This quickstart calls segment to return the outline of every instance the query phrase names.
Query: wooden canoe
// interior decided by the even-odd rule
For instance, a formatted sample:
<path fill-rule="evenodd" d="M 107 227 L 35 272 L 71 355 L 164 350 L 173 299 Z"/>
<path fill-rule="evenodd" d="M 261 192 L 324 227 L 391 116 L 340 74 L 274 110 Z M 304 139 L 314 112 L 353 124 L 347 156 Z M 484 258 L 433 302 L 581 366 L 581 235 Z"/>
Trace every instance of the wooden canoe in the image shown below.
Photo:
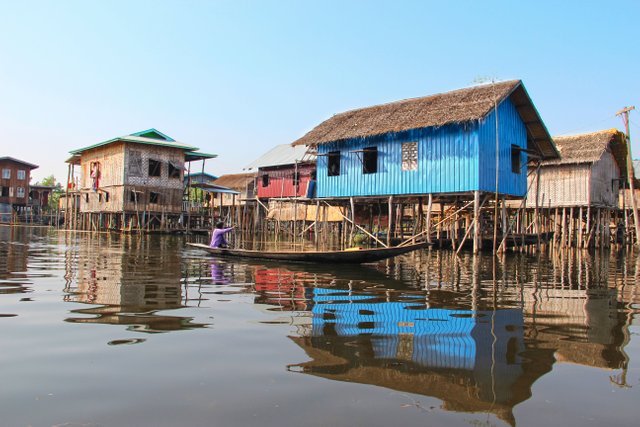
<path fill-rule="evenodd" d="M 192 243 L 187 243 L 188 246 L 202 249 L 213 255 L 228 257 L 235 257 L 255 259 L 296 262 L 339 263 L 343 264 L 350 263 L 355 264 L 373 262 L 389 258 L 423 248 L 427 247 L 428 243 L 422 243 L 398 247 L 363 249 L 343 251 L 266 251 L 224 248 L 212 248 L 206 244 Z"/>

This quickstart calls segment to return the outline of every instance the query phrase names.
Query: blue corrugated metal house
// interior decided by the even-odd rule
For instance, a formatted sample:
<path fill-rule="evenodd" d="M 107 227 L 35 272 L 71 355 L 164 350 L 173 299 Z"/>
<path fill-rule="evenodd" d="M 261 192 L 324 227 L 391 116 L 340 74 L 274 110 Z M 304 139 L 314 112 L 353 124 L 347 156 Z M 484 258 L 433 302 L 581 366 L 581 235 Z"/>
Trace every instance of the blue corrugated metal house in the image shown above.
<path fill-rule="evenodd" d="M 499 169 L 498 192 L 508 197 L 523 197 L 527 189 L 527 163 L 531 155 L 543 159 L 557 158 L 558 153 L 554 144 L 521 81 L 516 80 L 478 86 L 425 97 L 406 100 L 340 113 L 323 122 L 293 144 L 317 147 L 317 197 L 328 198 L 394 195 L 453 194 L 496 191 L 496 163 Z M 496 145 L 499 145 L 499 158 L 496 162 Z"/>

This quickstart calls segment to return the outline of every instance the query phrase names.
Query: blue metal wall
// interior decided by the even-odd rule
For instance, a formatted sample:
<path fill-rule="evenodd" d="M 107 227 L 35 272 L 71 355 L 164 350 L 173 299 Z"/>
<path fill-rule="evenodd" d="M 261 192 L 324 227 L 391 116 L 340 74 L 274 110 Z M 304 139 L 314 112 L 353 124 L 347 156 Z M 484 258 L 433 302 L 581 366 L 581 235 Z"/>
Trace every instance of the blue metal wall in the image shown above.
<path fill-rule="evenodd" d="M 322 144 L 318 148 L 319 156 L 317 162 L 317 197 L 379 196 L 391 195 L 468 192 L 477 190 L 495 191 L 495 120 L 492 114 L 480 123 L 467 123 L 460 125 L 451 125 L 435 128 L 418 129 L 368 138 L 359 138 L 337 143 Z M 526 164 L 523 156 L 523 171 L 519 176 L 511 173 L 510 144 L 526 146 L 526 129 L 511 102 L 507 99 L 499 107 L 499 120 L 501 149 L 500 170 L 500 191 L 512 195 L 523 195 L 526 190 Z M 402 171 L 402 142 L 418 142 L 418 169 L 411 171 Z M 378 173 L 362 174 L 362 154 L 352 152 L 373 146 L 378 148 Z M 327 176 L 328 159 L 325 154 L 332 151 L 341 151 L 340 176 Z"/>
<path fill-rule="evenodd" d="M 512 102 L 507 99 L 498 106 L 499 154 L 498 166 L 500 171 L 499 180 L 499 193 L 521 197 L 526 194 L 527 186 L 527 156 L 525 152 L 520 152 L 521 164 L 521 172 L 517 174 L 512 172 L 511 163 L 511 145 L 516 145 L 524 149 L 527 149 L 527 135 L 526 128 Z M 480 164 L 484 166 L 480 170 L 480 191 L 495 192 L 496 151 L 495 110 L 479 125 L 480 155 Z"/>

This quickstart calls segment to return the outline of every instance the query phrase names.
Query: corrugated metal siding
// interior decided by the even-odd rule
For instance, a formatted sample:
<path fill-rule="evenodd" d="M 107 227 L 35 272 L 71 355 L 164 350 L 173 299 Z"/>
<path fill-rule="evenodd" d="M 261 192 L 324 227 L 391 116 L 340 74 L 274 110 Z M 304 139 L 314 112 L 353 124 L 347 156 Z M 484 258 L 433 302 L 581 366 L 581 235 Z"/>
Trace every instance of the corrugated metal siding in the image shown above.
<path fill-rule="evenodd" d="M 592 165 L 591 172 L 591 202 L 592 206 L 598 206 L 615 207 L 617 203 L 620 173 L 619 168 L 612 154 L 605 151 L 599 161 Z"/>
<path fill-rule="evenodd" d="M 575 164 L 571 165 L 551 165 L 540 168 L 539 192 L 539 196 L 537 196 L 536 178 L 535 173 L 531 174 L 528 179 L 531 188 L 527 198 L 527 208 L 533 208 L 536 204 L 536 196 L 538 199 L 538 205 L 551 208 L 560 207 L 587 206 L 589 202 L 588 195 L 589 189 L 590 169 L 588 164 Z"/>
<path fill-rule="evenodd" d="M 318 197 L 336 197 L 463 192 L 473 191 L 478 188 L 478 139 L 475 125 L 458 125 L 432 129 L 418 129 L 396 134 L 388 134 L 372 138 L 355 139 L 340 143 L 321 144 L 318 149 L 320 155 L 317 162 L 318 174 Z M 402 142 L 418 142 L 418 170 L 402 171 Z M 362 174 L 361 153 L 352 152 L 376 145 L 378 152 L 378 173 Z M 340 176 L 327 176 L 328 161 L 325 154 L 332 151 L 341 151 Z"/>
<path fill-rule="evenodd" d="M 508 98 L 498 106 L 499 147 L 499 167 L 500 171 L 499 180 L 499 193 L 513 196 L 522 197 L 526 194 L 527 187 L 527 154 L 521 151 L 521 172 L 517 174 L 512 172 L 511 161 L 511 146 L 516 145 L 524 149 L 527 149 L 527 135 L 526 128 L 512 102 Z M 479 125 L 480 165 L 480 191 L 495 192 L 496 158 L 495 110 Z"/>
<path fill-rule="evenodd" d="M 263 198 L 305 196 L 310 179 L 311 174 L 315 168 L 315 165 L 304 164 L 306 165 L 298 165 L 299 181 L 298 187 L 294 186 L 293 177 L 295 170 L 295 166 L 285 167 L 275 169 L 263 170 L 261 169 L 258 174 L 258 190 L 257 194 L 259 198 Z M 264 188 L 262 178 L 265 174 L 269 175 L 269 185 Z"/>

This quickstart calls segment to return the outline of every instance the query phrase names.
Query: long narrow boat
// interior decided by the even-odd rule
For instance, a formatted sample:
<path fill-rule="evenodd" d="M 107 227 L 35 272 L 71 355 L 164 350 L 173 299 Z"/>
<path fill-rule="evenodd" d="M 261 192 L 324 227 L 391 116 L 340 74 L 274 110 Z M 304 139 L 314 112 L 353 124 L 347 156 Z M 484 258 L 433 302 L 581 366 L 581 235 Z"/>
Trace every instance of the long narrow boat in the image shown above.
<path fill-rule="evenodd" d="M 274 260 L 294 262 L 346 263 L 356 264 L 361 263 L 373 262 L 392 257 L 426 247 L 428 243 L 422 243 L 410 245 L 385 248 L 361 249 L 338 251 L 266 251 L 239 249 L 221 248 L 212 248 L 206 244 L 192 243 L 186 243 L 189 246 L 202 249 L 213 255 L 228 257 L 236 257 L 267 260 Z"/>

